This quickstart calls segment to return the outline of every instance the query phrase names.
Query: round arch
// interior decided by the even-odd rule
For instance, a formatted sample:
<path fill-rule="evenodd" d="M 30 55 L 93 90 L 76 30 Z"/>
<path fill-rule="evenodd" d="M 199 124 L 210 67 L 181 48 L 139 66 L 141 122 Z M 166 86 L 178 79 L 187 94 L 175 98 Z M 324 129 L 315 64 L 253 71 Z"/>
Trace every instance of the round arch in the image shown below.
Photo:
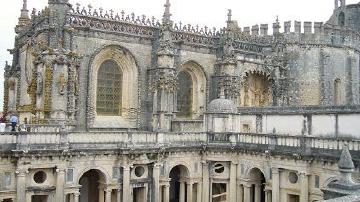
<path fill-rule="evenodd" d="M 180 67 L 178 71 L 178 75 L 182 72 L 186 72 L 191 77 L 192 85 L 192 93 L 191 97 L 192 103 L 191 109 L 192 107 L 192 114 L 191 118 L 195 119 L 202 115 L 203 114 L 206 107 L 206 94 L 207 78 L 203 68 L 200 64 L 192 60 L 191 60 L 184 62 Z M 179 90 L 181 90 L 181 86 L 180 85 Z"/>
<path fill-rule="evenodd" d="M 273 94 L 274 90 L 273 81 L 270 75 L 264 71 L 256 70 L 252 69 L 244 72 L 241 77 L 241 95 L 238 102 L 240 106 L 245 107 L 249 106 L 252 107 L 262 107 L 271 106 L 273 102 Z"/>
<path fill-rule="evenodd" d="M 170 201 L 175 202 L 179 202 L 184 201 L 184 199 L 188 197 L 189 193 L 188 194 L 189 191 L 185 186 L 187 180 L 190 179 L 190 173 L 189 168 L 182 164 L 178 164 L 169 169 L 169 175 L 170 183 L 169 181 L 170 186 L 169 193 L 169 197 Z"/>
<path fill-rule="evenodd" d="M 107 124 L 116 125 L 121 128 L 127 127 L 128 128 L 136 127 L 137 111 L 139 105 L 138 80 L 139 71 L 137 63 L 133 54 L 125 48 L 117 45 L 111 45 L 100 48 L 102 49 L 95 52 L 90 62 L 88 84 L 88 127 L 107 127 Z M 120 69 L 122 73 L 122 84 L 121 89 L 122 93 L 121 100 L 121 115 L 109 117 L 97 115 L 96 109 L 97 93 L 97 78 L 99 69 L 104 62 L 109 60 L 114 61 Z"/>
<path fill-rule="evenodd" d="M 270 180 L 270 176 L 268 172 L 265 172 L 265 169 L 260 166 L 253 166 L 249 168 L 245 171 L 245 176 L 248 178 L 250 178 L 253 171 L 254 172 L 259 171 L 264 177 L 266 181 L 269 181 Z"/>
<path fill-rule="evenodd" d="M 170 178 L 170 174 L 173 169 L 177 167 L 179 168 L 180 174 L 181 176 L 185 177 L 190 178 L 190 171 L 186 165 L 180 164 L 176 164 L 178 165 L 175 165 L 170 168 L 169 167 L 169 171 L 168 175 Z"/>
<path fill-rule="evenodd" d="M 110 176 L 108 172 L 103 168 L 99 167 L 88 167 L 86 168 L 85 168 L 79 171 L 76 176 L 76 183 L 80 184 L 79 183 L 79 182 L 82 176 L 89 171 L 94 170 L 92 171 L 96 171 L 99 175 L 100 176 L 102 176 L 103 182 L 104 184 L 105 182 L 105 184 L 109 182 Z"/>
<path fill-rule="evenodd" d="M 265 188 L 267 180 L 266 179 L 265 174 L 261 169 L 257 167 L 252 167 L 254 168 L 249 169 L 247 173 L 248 182 L 251 184 L 251 196 L 252 200 L 250 201 L 256 201 L 265 202 L 266 200 Z"/>

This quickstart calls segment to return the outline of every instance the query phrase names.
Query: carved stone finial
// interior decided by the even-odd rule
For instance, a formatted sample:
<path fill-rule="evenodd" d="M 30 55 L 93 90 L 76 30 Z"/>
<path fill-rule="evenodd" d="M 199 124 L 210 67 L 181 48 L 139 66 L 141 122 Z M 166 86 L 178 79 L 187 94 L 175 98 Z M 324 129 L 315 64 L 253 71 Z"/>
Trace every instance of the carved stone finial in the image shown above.
<path fill-rule="evenodd" d="M 351 170 L 355 168 L 353 163 L 352 158 L 347 145 L 346 144 L 343 148 L 338 165 L 339 169 L 344 170 Z"/>
<path fill-rule="evenodd" d="M 23 0 L 23 6 L 22 10 L 27 10 L 27 0 Z"/>
<path fill-rule="evenodd" d="M 23 0 L 23 6 L 21 10 L 21 15 L 19 20 L 24 19 L 29 19 L 27 5 L 27 0 Z"/>
<path fill-rule="evenodd" d="M 18 33 L 21 31 L 22 31 L 23 27 L 24 27 L 30 22 L 29 13 L 27 9 L 27 0 L 23 0 L 23 7 L 22 7 L 20 16 L 18 20 L 18 23 L 15 29 L 15 32 Z"/>
<path fill-rule="evenodd" d="M 232 10 L 230 9 L 228 9 L 228 22 L 231 22 L 232 20 Z"/>
<path fill-rule="evenodd" d="M 171 4 L 170 4 L 169 0 L 166 0 L 165 6 L 164 4 L 165 9 L 163 17 L 163 24 L 170 24 L 171 22 L 171 17 L 170 8 Z"/>

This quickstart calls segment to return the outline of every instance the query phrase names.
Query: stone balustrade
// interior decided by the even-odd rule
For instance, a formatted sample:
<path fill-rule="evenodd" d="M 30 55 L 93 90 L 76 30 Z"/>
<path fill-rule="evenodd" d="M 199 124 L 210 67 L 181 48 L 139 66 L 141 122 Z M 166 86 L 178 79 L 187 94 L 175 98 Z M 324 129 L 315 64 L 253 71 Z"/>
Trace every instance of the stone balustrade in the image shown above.
<path fill-rule="evenodd" d="M 0 134 L 0 150 L 4 151 L 9 150 L 19 150 L 76 149 L 96 148 L 99 149 L 124 149 L 138 147 L 144 148 L 165 147 L 169 148 L 180 146 L 213 146 L 222 147 L 220 146 L 244 147 L 251 146 L 251 148 L 255 148 L 270 150 L 274 150 L 279 147 L 292 149 L 290 148 L 299 148 L 304 150 L 293 149 L 297 151 L 330 150 L 342 150 L 344 145 L 348 145 L 349 149 L 356 152 L 360 151 L 360 140 L 341 138 L 311 137 L 312 136 L 295 136 L 272 134 L 238 133 L 166 133 L 144 132 L 69 132 L 58 130 L 58 132 L 4 132 Z"/>

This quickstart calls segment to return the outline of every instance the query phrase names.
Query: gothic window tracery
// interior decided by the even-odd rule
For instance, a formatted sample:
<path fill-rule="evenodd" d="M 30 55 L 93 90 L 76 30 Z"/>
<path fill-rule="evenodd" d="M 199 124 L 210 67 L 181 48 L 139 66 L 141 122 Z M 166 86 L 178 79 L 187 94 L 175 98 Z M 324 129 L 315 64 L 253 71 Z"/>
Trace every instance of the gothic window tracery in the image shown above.
<path fill-rule="evenodd" d="M 98 115 L 112 115 L 114 116 L 121 115 L 122 95 L 122 77 L 123 77 L 121 69 L 115 61 L 111 60 L 105 60 L 101 65 L 98 71 L 97 80 L 97 90 L 96 111 Z"/>
<path fill-rule="evenodd" d="M 192 116 L 192 105 L 193 99 L 192 101 L 193 93 L 193 84 L 192 79 L 190 74 L 185 71 L 181 71 L 178 75 L 178 79 L 179 85 L 177 92 L 177 106 L 178 112 L 177 116 L 183 118 L 187 118 Z"/>

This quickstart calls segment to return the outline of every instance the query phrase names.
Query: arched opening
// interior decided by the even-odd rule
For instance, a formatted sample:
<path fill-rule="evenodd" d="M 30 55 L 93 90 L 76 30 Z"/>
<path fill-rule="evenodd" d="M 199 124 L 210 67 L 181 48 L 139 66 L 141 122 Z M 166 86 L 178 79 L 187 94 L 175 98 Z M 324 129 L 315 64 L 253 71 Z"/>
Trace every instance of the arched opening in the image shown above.
<path fill-rule="evenodd" d="M 181 118 L 190 118 L 192 115 L 193 89 L 193 83 L 191 77 L 189 73 L 185 71 L 181 71 L 178 75 L 179 89 L 178 87 L 177 94 L 177 109 L 178 111 L 177 116 Z"/>
<path fill-rule="evenodd" d="M 345 16 L 344 12 L 340 12 L 338 16 L 338 25 L 340 26 L 344 26 L 345 24 Z"/>
<path fill-rule="evenodd" d="M 105 60 L 101 65 L 98 71 L 97 80 L 97 92 L 96 107 L 96 111 L 98 115 L 112 115 L 114 116 L 121 115 L 122 91 L 122 73 L 121 69 L 117 63 L 113 60 Z"/>
<path fill-rule="evenodd" d="M 334 105 L 341 105 L 342 99 L 341 94 L 342 96 L 341 87 L 341 80 L 339 79 L 335 79 L 334 84 Z"/>
<path fill-rule="evenodd" d="M 96 53 L 93 58 L 89 70 L 90 77 L 89 79 L 88 94 L 89 92 L 87 109 L 89 114 L 87 122 L 89 128 L 137 128 L 137 122 L 139 103 L 138 78 L 138 67 L 135 59 L 131 53 L 122 47 L 111 45 Z"/>
<path fill-rule="evenodd" d="M 177 116 L 178 118 L 195 119 L 199 118 L 204 112 L 206 103 L 206 77 L 204 72 L 201 66 L 197 63 L 193 61 L 190 61 L 183 64 L 180 69 L 177 77 L 178 81 L 177 98 L 177 112 L 178 110 Z"/>
<path fill-rule="evenodd" d="M 187 189 L 186 182 L 186 178 L 189 177 L 189 173 L 188 169 L 184 166 L 183 165 L 179 165 L 172 168 L 169 175 L 170 179 L 170 191 L 169 196 L 170 202 L 176 202 L 187 201 L 188 190 Z"/>
<path fill-rule="evenodd" d="M 100 171 L 92 169 L 83 174 L 79 181 L 80 186 L 81 184 L 79 202 L 93 202 L 104 201 L 104 188 L 106 188 L 102 185 L 105 183 L 105 178 L 103 174 Z"/>
<path fill-rule="evenodd" d="M 247 73 L 244 79 L 243 80 L 243 86 L 241 92 L 240 102 L 241 104 L 240 105 L 244 107 L 263 107 L 270 106 L 272 102 L 271 82 L 269 80 L 265 75 L 257 73 Z"/>
<path fill-rule="evenodd" d="M 264 175 L 261 170 L 257 168 L 250 169 L 249 176 L 251 184 L 251 188 L 250 193 L 251 191 L 250 198 L 250 202 L 264 202 L 266 201 L 265 198 L 266 197 L 265 192 L 265 185 L 266 181 Z"/>

